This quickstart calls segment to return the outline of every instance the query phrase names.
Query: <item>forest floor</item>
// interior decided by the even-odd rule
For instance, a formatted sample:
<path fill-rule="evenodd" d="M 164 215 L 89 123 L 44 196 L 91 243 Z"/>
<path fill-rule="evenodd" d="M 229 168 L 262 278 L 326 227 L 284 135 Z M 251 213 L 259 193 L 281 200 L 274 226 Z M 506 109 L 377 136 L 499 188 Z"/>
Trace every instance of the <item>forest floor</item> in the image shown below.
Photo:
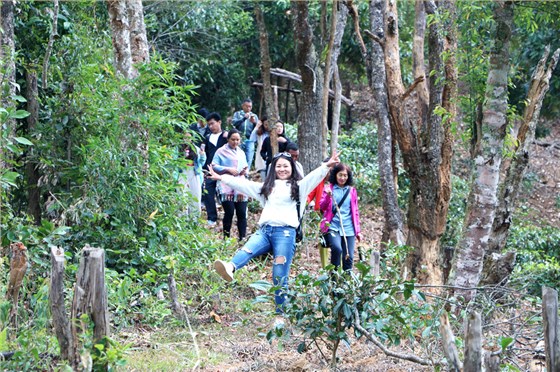
<path fill-rule="evenodd" d="M 223 287 L 213 303 L 203 304 L 190 301 L 187 310 L 191 327 L 196 334 L 194 340 L 188 326 L 166 327 L 155 329 L 138 327 L 128 333 L 124 332 L 118 336 L 121 341 L 132 345 L 127 366 L 119 369 L 128 371 L 163 370 L 168 371 L 194 369 L 209 371 L 330 371 L 328 363 L 315 346 L 301 355 L 296 350 L 303 337 L 296 329 L 290 340 L 267 342 L 265 335 L 271 328 L 273 319 L 270 305 L 251 305 L 251 300 L 260 293 L 249 287 L 234 282 L 230 284 L 223 283 Z M 560 227 L 560 120 L 548 123 L 549 135 L 536 141 L 520 197 L 519 213 L 536 225 Z M 417 364 L 386 356 L 369 341 L 352 339 L 350 348 L 341 345 L 337 354 L 339 360 L 337 366 L 339 371 L 427 371 L 431 369 Z M 382 209 L 373 206 L 361 207 L 363 236 L 368 244 L 378 244 L 383 223 Z M 307 242 L 301 247 L 293 265 L 292 276 L 304 271 L 317 272 L 320 268 L 319 253 L 315 242 Z M 541 340 L 536 334 L 525 356 L 515 362 L 520 371 L 544 371 Z M 237 275 L 257 280 L 261 279 L 270 280 L 270 259 L 249 266 Z M 353 116 L 367 119 L 372 102 L 366 95 L 362 97 L 352 97 L 356 100 Z M 420 353 L 404 341 L 395 350 L 402 353 Z M 257 216 L 250 213 L 249 232 L 255 228 Z M 244 303 L 244 306 L 229 306 L 227 301 Z M 422 345 L 424 352 L 430 349 L 430 345 Z M 323 346 L 323 351 L 328 357 L 329 350 Z M 219 237 L 221 232 L 218 227 L 214 232 Z M 185 297 L 194 297 L 188 292 Z"/>

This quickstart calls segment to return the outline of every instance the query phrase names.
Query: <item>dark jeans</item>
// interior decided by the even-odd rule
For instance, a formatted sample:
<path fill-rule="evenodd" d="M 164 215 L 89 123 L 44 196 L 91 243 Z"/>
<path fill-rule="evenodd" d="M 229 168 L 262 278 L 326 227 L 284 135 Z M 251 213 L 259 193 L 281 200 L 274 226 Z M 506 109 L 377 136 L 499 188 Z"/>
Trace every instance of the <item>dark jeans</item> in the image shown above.
<path fill-rule="evenodd" d="M 328 238 L 330 243 L 331 251 L 331 263 L 338 268 L 340 265 L 342 259 L 343 270 L 347 271 L 352 269 L 353 265 L 354 252 L 355 242 L 355 236 L 341 237 L 340 233 L 335 231 L 329 231 Z"/>
<path fill-rule="evenodd" d="M 224 210 L 223 224 L 223 228 L 224 236 L 229 238 L 234 214 L 236 214 L 237 218 L 237 226 L 239 234 L 239 239 L 243 239 L 246 235 L 247 223 L 247 208 L 248 202 L 222 201 L 222 206 Z"/>
<path fill-rule="evenodd" d="M 208 221 L 212 221 L 216 222 L 218 220 L 218 216 L 216 206 L 216 189 L 217 181 L 209 179 L 205 179 L 204 183 L 206 192 L 203 197 L 204 202 L 207 214 Z"/>

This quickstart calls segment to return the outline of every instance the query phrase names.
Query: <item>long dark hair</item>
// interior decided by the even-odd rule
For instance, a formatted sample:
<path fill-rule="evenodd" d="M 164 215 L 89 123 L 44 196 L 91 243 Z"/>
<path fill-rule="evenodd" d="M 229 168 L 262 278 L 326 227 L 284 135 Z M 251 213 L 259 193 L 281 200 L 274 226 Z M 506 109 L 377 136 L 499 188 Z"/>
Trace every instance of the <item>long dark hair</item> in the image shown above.
<path fill-rule="evenodd" d="M 259 136 L 269 132 L 268 123 L 268 117 L 266 116 L 264 116 L 261 118 L 262 126 L 257 129 L 257 133 Z"/>
<path fill-rule="evenodd" d="M 301 176 L 299 174 L 296 169 L 295 163 L 293 159 L 290 154 L 286 153 L 278 153 L 273 159 L 269 167 L 267 176 L 266 177 L 260 193 L 266 200 L 271 193 L 274 187 L 276 178 L 275 166 L 279 159 L 282 158 L 288 160 L 290 164 L 292 170 L 290 178 L 287 180 L 291 187 L 291 198 L 295 201 L 299 200 L 299 190 L 298 181 L 301 180 Z"/>
<path fill-rule="evenodd" d="M 352 186 L 353 184 L 353 175 L 351 170 L 349 166 L 343 163 L 339 163 L 334 167 L 331 169 L 329 176 L 329 182 L 332 186 L 337 185 L 337 174 L 343 170 L 347 170 L 348 176 L 345 186 Z"/>

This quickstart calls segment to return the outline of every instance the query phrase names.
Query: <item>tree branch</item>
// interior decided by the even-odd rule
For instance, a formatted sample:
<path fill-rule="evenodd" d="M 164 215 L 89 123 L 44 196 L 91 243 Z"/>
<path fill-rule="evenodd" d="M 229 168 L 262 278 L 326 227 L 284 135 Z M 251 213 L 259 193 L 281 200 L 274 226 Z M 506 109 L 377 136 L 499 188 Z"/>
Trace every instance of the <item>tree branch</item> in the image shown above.
<path fill-rule="evenodd" d="M 365 34 L 370 38 L 379 44 L 382 48 L 384 47 L 384 43 L 383 40 L 382 40 L 375 35 L 369 30 L 364 30 Z"/>
<path fill-rule="evenodd" d="M 419 84 L 425 80 L 425 76 L 418 76 L 420 77 L 416 78 L 414 82 L 410 85 L 401 98 L 404 101 L 412 92 Z"/>
<path fill-rule="evenodd" d="M 369 340 L 382 350 L 384 354 L 388 356 L 410 361 L 416 363 L 423 365 L 430 366 L 435 366 L 432 362 L 411 354 L 399 353 L 390 350 L 385 347 L 376 337 L 361 326 L 358 310 L 354 308 L 355 321 L 354 326 L 358 331 L 365 335 L 368 340 Z"/>

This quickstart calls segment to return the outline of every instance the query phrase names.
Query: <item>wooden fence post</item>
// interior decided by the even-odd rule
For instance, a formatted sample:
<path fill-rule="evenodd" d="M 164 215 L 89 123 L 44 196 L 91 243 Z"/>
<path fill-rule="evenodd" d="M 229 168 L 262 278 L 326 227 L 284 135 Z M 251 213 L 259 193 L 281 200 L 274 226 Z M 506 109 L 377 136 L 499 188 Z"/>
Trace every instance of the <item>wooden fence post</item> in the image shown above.
<path fill-rule="evenodd" d="M 451 371 L 459 372 L 463 369 L 463 364 L 459 358 L 459 354 L 455 342 L 455 337 L 451 328 L 448 317 L 447 312 L 444 312 L 440 317 L 440 325 L 439 329 L 442 337 L 443 350 L 447 360 L 449 364 L 448 369 Z"/>
<path fill-rule="evenodd" d="M 54 329 L 59 343 L 60 353 L 62 359 L 72 362 L 70 358 L 71 351 L 73 350 L 70 326 L 65 306 L 64 291 L 64 267 L 65 263 L 64 252 L 61 248 L 51 247 L 51 279 L 49 295 L 49 299 L 53 322 Z"/>
<path fill-rule="evenodd" d="M 93 344 L 99 343 L 103 338 L 109 334 L 108 305 L 104 277 L 104 250 L 86 245 L 82 251 L 82 256 L 75 286 L 74 296 L 72 305 L 71 316 L 72 321 L 71 326 L 73 345 L 73 354 L 74 360 L 77 364 L 80 360 L 79 351 L 79 334 L 83 332 L 85 326 L 82 322 L 81 318 L 84 314 L 89 315 L 94 325 Z"/>
<path fill-rule="evenodd" d="M 465 332 L 465 346 L 464 367 L 463 372 L 477 372 L 482 370 L 482 335 L 481 316 L 478 312 L 474 311 L 468 314 Z"/>
<path fill-rule="evenodd" d="M 546 362 L 546 371 L 560 371 L 560 324 L 558 314 L 558 292 L 554 289 L 542 286 L 542 306 L 544 330 Z"/>
<path fill-rule="evenodd" d="M 18 326 L 17 314 L 19 299 L 19 293 L 27 268 L 27 249 L 23 243 L 19 242 L 15 242 L 10 245 L 11 250 L 10 271 L 8 286 L 6 294 L 6 298 L 11 302 L 11 308 L 9 316 L 9 322 L 14 331 L 13 334 L 16 335 Z"/>
<path fill-rule="evenodd" d="M 380 253 L 377 251 L 373 251 L 370 257 L 370 263 L 369 261 L 370 266 L 372 269 L 372 273 L 374 277 L 378 277 L 379 276 L 380 268 Z"/>

